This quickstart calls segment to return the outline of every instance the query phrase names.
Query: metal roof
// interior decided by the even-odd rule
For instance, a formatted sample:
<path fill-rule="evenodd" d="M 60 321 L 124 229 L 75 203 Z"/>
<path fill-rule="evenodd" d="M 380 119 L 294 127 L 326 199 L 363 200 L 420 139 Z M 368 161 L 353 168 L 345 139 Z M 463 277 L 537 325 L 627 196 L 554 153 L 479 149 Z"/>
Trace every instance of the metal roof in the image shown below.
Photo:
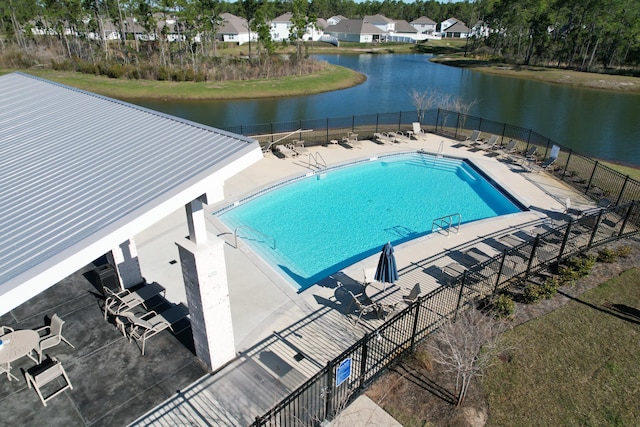
<path fill-rule="evenodd" d="M 13 297 L 22 285 L 35 279 L 54 282 L 33 285 L 43 290 L 75 271 L 61 271 L 59 265 L 66 258 L 82 253 L 83 257 L 75 262 L 76 269 L 105 253 L 130 237 L 202 194 L 221 190 L 224 179 L 262 158 L 258 141 L 20 73 L 0 76 L 0 243 L 0 301 L 11 292 Z M 14 308 L 1 301 L 0 314 Z"/>

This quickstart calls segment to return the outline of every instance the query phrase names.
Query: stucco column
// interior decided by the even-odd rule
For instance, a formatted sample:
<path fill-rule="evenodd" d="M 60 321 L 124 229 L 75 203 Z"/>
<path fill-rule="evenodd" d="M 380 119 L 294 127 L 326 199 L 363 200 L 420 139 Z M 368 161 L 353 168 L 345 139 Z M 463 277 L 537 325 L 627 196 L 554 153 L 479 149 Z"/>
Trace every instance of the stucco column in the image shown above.
<path fill-rule="evenodd" d="M 107 254 L 107 258 L 110 264 L 115 268 L 121 287 L 128 288 L 144 282 L 144 278 L 142 277 L 136 246 L 133 239 L 129 239 L 113 249 Z"/>
<path fill-rule="evenodd" d="M 186 206 L 186 210 L 190 233 L 190 237 L 176 242 L 179 252 L 196 353 L 199 358 L 213 371 L 235 357 L 235 349 L 224 252 L 224 241 L 213 235 L 207 235 L 201 200 L 195 200 Z"/>

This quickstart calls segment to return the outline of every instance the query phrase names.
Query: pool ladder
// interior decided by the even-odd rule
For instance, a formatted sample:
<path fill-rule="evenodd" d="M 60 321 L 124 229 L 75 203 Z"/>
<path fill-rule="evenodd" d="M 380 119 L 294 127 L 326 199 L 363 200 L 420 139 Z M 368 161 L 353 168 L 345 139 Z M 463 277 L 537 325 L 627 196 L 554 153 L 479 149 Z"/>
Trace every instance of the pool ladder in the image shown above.
<path fill-rule="evenodd" d="M 252 227 L 247 225 L 242 226 L 238 227 L 234 230 L 234 237 L 235 247 L 237 250 L 238 246 L 238 231 L 242 229 L 248 229 L 262 237 L 266 239 L 268 239 L 272 241 L 272 249 L 276 250 L 276 242 L 275 238 L 269 235 L 259 231 Z"/>
<path fill-rule="evenodd" d="M 326 162 L 319 152 L 315 152 L 317 153 L 309 153 L 308 156 L 308 162 L 309 168 L 314 167 L 318 169 L 326 168 L 327 166 Z M 314 164 L 312 166 L 312 159 L 314 160 Z"/>
<path fill-rule="evenodd" d="M 432 233 L 436 231 L 446 231 L 446 234 L 448 237 L 452 228 L 458 235 L 461 222 L 461 213 L 454 213 L 456 214 L 446 215 L 442 217 L 434 219 L 432 223 Z M 453 221 L 457 219 L 457 224 Z"/>

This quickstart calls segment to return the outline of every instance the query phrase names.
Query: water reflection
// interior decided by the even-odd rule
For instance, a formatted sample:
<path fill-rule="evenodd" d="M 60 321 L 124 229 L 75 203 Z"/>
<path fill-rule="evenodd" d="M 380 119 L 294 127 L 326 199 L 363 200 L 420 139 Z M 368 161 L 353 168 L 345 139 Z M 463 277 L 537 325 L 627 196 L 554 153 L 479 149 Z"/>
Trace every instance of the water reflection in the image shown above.
<path fill-rule="evenodd" d="M 223 127 L 309 119 L 316 119 L 413 110 L 410 94 L 411 90 L 433 90 L 461 97 L 465 102 L 478 101 L 469 113 L 488 119 L 532 129 L 582 153 L 602 158 L 640 166 L 640 95 L 609 92 L 560 86 L 522 79 L 485 74 L 429 62 L 430 55 L 415 54 L 349 55 L 317 55 L 320 59 L 357 70 L 367 75 L 367 81 L 359 86 L 343 90 L 308 96 L 236 101 L 186 102 L 137 102 L 141 105 L 212 126 Z"/>

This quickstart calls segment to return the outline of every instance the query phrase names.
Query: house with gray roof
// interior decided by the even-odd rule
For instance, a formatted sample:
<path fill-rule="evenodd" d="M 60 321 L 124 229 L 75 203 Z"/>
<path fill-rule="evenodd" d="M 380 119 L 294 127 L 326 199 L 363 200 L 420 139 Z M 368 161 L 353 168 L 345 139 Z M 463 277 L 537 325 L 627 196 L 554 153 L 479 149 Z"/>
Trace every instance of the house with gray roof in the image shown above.
<path fill-rule="evenodd" d="M 336 25 L 331 25 L 325 28 L 325 34 L 336 37 L 339 41 L 356 42 L 363 43 L 380 42 L 386 40 L 387 33 L 374 25 L 362 19 L 346 19 L 339 21 Z"/>
<path fill-rule="evenodd" d="M 223 42 L 242 44 L 249 42 L 250 38 L 249 26 L 246 19 L 236 16 L 230 13 L 224 13 L 219 16 L 224 20 L 221 26 L 217 31 L 215 36 Z M 252 41 L 257 40 L 257 34 L 252 32 L 251 37 Z"/>
<path fill-rule="evenodd" d="M 415 20 L 411 21 L 411 25 L 419 32 L 417 33 L 431 35 L 436 31 L 436 22 L 425 16 L 421 16 L 421 17 Z"/>

